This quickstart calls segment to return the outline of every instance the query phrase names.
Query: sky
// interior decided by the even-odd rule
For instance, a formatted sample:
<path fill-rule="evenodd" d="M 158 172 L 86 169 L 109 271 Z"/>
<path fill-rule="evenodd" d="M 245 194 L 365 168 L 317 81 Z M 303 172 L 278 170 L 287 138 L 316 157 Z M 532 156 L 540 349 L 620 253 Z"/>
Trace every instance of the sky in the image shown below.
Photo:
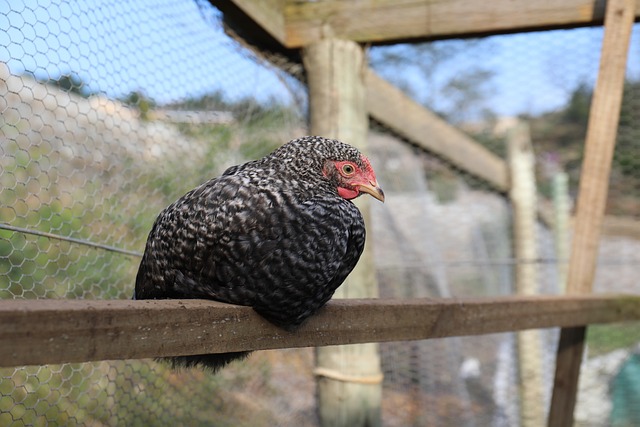
<path fill-rule="evenodd" d="M 0 60 L 7 63 L 12 73 L 33 72 L 39 77 L 57 76 L 63 73 L 75 72 L 89 85 L 92 91 L 100 91 L 114 97 L 120 97 L 138 89 L 162 103 L 222 89 L 233 97 L 251 96 L 263 100 L 275 96 L 286 100 L 287 93 L 282 83 L 271 69 L 260 64 L 223 33 L 219 21 L 220 13 L 203 1 L 201 9 L 195 0 L 138 0 L 134 1 L 88 0 L 70 2 L 50 0 L 0 0 Z"/>
<path fill-rule="evenodd" d="M 49 0 L 0 0 L 0 61 L 7 63 L 13 74 L 32 72 L 41 79 L 71 72 L 77 73 L 92 91 L 98 91 L 115 98 L 140 90 L 161 104 L 222 90 L 230 99 L 250 97 L 263 101 L 271 99 L 293 102 L 290 84 L 270 67 L 262 63 L 223 33 L 220 22 L 220 14 L 204 0 L 148 0 L 126 1 L 100 0 L 69 1 Z M 474 67 L 490 69 L 493 76 L 486 86 L 486 106 L 501 115 L 534 114 L 562 106 L 579 83 L 593 84 L 597 71 L 602 32 L 600 27 L 563 31 L 553 31 L 490 37 L 482 40 L 475 48 L 465 50 L 439 68 L 428 81 L 414 71 L 401 70 L 414 85 L 416 99 L 430 97 L 444 107 L 447 103 L 447 95 L 434 88 L 459 73 Z M 628 74 L 637 78 L 640 74 L 640 26 L 634 28 Z M 460 41 L 443 41 L 445 47 Z"/>
<path fill-rule="evenodd" d="M 475 70 L 487 70 L 493 76 L 482 85 L 486 98 L 484 105 L 500 115 L 537 114 L 559 108 L 565 105 L 572 92 L 581 84 L 594 85 L 597 76 L 603 33 L 602 26 L 567 30 L 560 30 L 493 36 L 469 41 L 459 40 L 438 41 L 433 43 L 438 48 L 439 64 L 434 67 L 427 65 L 429 76 L 424 76 L 414 67 L 407 67 L 403 71 L 391 67 L 385 75 L 385 67 L 377 67 L 384 76 L 391 79 L 402 77 L 408 82 L 417 99 L 435 107 L 439 111 L 451 110 L 450 100 L 444 87 L 451 78 Z M 633 31 L 629 57 L 627 76 L 634 79 L 640 78 L 640 25 L 636 25 Z M 373 48 L 379 50 L 394 51 L 406 54 L 406 46 L 398 45 L 391 47 Z M 430 56 L 418 59 L 421 64 L 428 64 Z"/>

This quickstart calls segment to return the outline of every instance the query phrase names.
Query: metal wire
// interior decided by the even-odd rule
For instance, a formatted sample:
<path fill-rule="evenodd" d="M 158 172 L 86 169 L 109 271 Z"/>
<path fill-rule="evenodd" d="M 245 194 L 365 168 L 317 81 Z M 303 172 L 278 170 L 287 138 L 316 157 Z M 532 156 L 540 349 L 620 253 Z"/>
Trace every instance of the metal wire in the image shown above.
<path fill-rule="evenodd" d="M 108 245 L 103 244 L 80 239 L 56 234 L 52 233 L 12 226 L 8 224 L 0 223 L 0 229 L 25 234 L 63 241 L 69 242 L 94 248 L 136 257 L 142 257 L 142 253 L 136 251 L 132 251 Z"/>
<path fill-rule="evenodd" d="M 307 133 L 304 114 L 308 102 L 301 64 L 275 56 L 286 74 L 228 35 L 220 13 L 206 0 L 154 0 L 68 3 L 57 1 L 5 2 L 0 11 L 0 299 L 50 298 L 131 298 L 141 250 L 157 212 L 189 190 L 234 164 L 259 157 L 287 140 Z M 509 114 L 530 121 L 538 165 L 538 193 L 549 197 L 549 178 L 555 170 L 568 170 L 571 192 L 575 193 L 590 89 L 596 76 L 601 29 L 593 28 L 429 43 L 410 51 L 408 45 L 369 48 L 370 67 L 502 157 L 505 139 L 497 133 L 497 124 Z M 0 369 L 0 425 L 123 425 L 316 426 L 313 349 L 294 350 L 259 352 L 214 376 L 196 370 L 176 372 L 149 360 L 112 361 Z M 552 231 L 540 226 L 537 259 L 513 258 L 509 203 L 475 179 L 427 152 L 417 152 L 384 131 L 370 131 L 368 153 L 389 199 L 385 205 L 373 204 L 366 231 L 373 244 L 381 297 L 494 296 L 513 293 L 513 265 L 536 264 L 540 294 L 560 293 L 559 263 L 569 263 L 556 254 Z M 519 425 L 519 378 L 515 334 L 380 344 L 383 379 L 382 417 L 385 426 L 428 425 Z M 615 405 L 608 388 L 639 339 L 638 324 L 590 327 L 589 354 L 580 376 L 586 380 L 578 398 L 579 419 L 586 425 L 610 425 L 609 410 Z M 610 215 L 637 216 L 640 190 L 640 86 L 632 80 L 639 66 L 633 58 L 620 127 L 609 201 Z M 640 292 L 638 242 L 630 237 L 604 238 L 598 264 L 596 289 L 603 292 Z M 555 354 L 555 331 L 545 331 L 539 340 L 549 355 Z M 553 373 L 553 359 L 543 361 L 545 373 Z M 548 409 L 544 397 L 539 403 L 541 412 Z"/>

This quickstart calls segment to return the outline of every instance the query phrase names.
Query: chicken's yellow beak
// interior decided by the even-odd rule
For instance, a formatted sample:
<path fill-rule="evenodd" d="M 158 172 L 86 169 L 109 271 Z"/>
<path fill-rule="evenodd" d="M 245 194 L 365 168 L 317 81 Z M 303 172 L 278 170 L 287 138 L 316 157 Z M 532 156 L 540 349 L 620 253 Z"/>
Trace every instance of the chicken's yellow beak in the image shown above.
<path fill-rule="evenodd" d="M 359 191 L 370 194 L 370 195 L 384 203 L 385 199 L 384 193 L 380 186 L 378 185 L 377 180 L 368 184 L 359 184 Z"/>

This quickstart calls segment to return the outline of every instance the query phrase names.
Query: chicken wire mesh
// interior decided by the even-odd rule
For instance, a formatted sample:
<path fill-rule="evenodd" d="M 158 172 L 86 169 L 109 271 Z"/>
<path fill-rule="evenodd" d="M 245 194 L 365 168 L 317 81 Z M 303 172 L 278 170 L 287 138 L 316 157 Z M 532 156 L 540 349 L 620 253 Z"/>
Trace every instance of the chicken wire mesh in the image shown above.
<path fill-rule="evenodd" d="M 253 55 L 225 34 L 219 12 L 204 1 L 68 2 L 30 1 L 0 3 L 0 299 L 58 298 L 130 298 L 140 253 L 156 213 L 189 189 L 235 163 L 260 156 L 293 137 L 305 134 L 306 89 L 298 80 Z M 560 171 L 568 175 L 569 199 L 576 194 L 589 102 L 597 72 L 602 29 L 596 28 L 493 37 L 469 41 L 443 41 L 412 47 L 404 45 L 370 49 L 371 67 L 504 158 L 505 137 L 496 130 L 507 116 L 529 123 L 535 151 L 539 201 L 552 199 L 554 178 Z M 214 376 L 196 370 L 174 371 L 152 361 L 119 361 L 39 366 L 0 369 L 0 425 L 316 425 L 312 349 L 259 352 Z M 381 297 L 430 297 L 511 295 L 516 260 L 512 250 L 511 208 L 507 198 L 440 159 L 412 147 L 373 124 L 369 152 L 388 197 L 385 206 L 374 204 L 369 229 L 374 246 Z M 381 344 L 383 383 L 382 419 L 385 425 L 519 425 L 522 408 L 516 334 Z M 607 210 L 619 228 L 604 233 L 595 286 L 596 291 L 639 292 L 638 223 L 640 192 L 638 30 L 635 26 Z M 637 399 L 638 324 L 590 327 L 588 356 L 584 362 L 576 416 L 578 425 L 638 425 Z M 557 237 L 547 223 L 537 223 L 537 290 L 542 293 L 561 293 L 564 258 L 557 256 Z M 536 410 L 546 415 L 551 387 L 557 331 L 541 331 L 537 338 L 545 356 L 541 362 L 542 394 Z"/>

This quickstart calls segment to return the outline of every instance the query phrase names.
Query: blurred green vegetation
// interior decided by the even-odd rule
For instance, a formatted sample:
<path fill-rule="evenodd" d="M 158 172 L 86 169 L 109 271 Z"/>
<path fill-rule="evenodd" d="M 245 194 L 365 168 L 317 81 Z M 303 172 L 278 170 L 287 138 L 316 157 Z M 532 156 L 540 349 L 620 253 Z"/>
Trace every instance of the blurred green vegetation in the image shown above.
<path fill-rule="evenodd" d="M 16 128 L 15 137 L 3 146 L 0 180 L 0 222 L 17 227 L 135 250 L 142 251 L 146 235 L 159 211 L 190 189 L 222 172 L 227 166 L 263 156 L 284 142 L 278 132 L 286 124 L 299 123 L 300 119 L 289 107 L 273 102 L 262 104 L 246 99 L 235 102 L 226 101 L 219 93 L 164 107 L 179 109 L 209 108 L 233 113 L 234 121 L 229 124 L 180 124 L 174 125 L 184 137 L 204 147 L 204 155 L 193 156 L 189 149 L 177 150 L 152 161 L 144 162 L 125 151 L 118 151 L 116 156 L 105 156 L 118 164 L 81 164 L 78 159 L 61 156 L 61 148 L 53 142 L 48 144 L 32 144 L 28 139 L 19 137 L 27 131 Z M 63 241 L 0 229 L 0 298 L 128 298 L 132 290 L 132 280 L 138 261 L 129 256 Z M 90 141 L 87 150 L 111 150 L 114 142 Z M 132 124 L 131 132 L 150 125 L 145 119 Z M 67 141 L 73 152 L 84 141 Z M 126 99 L 142 99 L 141 95 L 133 94 Z M 145 106 L 154 106 L 155 102 L 147 100 Z"/>
<path fill-rule="evenodd" d="M 533 117 L 525 117 L 531 124 L 532 137 L 534 148 L 539 159 L 557 164 L 545 166 L 557 167 L 568 173 L 570 181 L 570 192 L 576 195 L 579 181 L 593 88 L 585 84 L 580 84 L 573 91 L 566 105 L 558 110 Z M 625 83 L 616 146 L 613 159 L 607 208 L 608 214 L 637 216 L 640 211 L 640 129 L 637 125 L 640 121 L 640 99 L 633 95 L 640 90 L 640 80 L 628 79 Z M 550 198 L 551 178 L 539 164 L 538 181 L 540 192 Z"/>
<path fill-rule="evenodd" d="M 281 136 L 282 127 L 300 126 L 301 118 L 292 108 L 274 102 L 258 103 L 253 99 L 227 100 L 219 92 L 161 107 L 180 110 L 216 110 L 232 113 L 232 123 L 172 124 L 185 139 L 205 147 L 202 155 L 179 148 L 146 161 L 122 151 L 102 162 L 88 163 L 63 154 L 59 141 L 29 142 L 29 122 L 13 124 L 0 121 L 7 143 L 1 147 L 0 168 L 0 223 L 140 251 L 158 211 L 198 184 L 220 173 L 229 165 L 263 156 L 284 142 Z M 147 361 L 124 361 L 43 366 L 0 370 L 0 425 L 210 425 L 212 408 L 217 408 L 216 426 L 236 425 L 241 418 L 251 416 L 248 422 L 259 419 L 242 404 L 236 408 L 229 400 L 235 391 L 255 382 L 255 366 L 234 365 L 233 382 L 222 375 L 213 376 L 197 371 L 176 372 Z M 0 298 L 98 298 L 103 299 L 130 298 L 138 262 L 135 257 L 63 241 L 0 229 Z M 556 152 L 563 168 L 569 171 L 574 187 L 579 176 L 591 91 L 590 87 L 581 84 L 574 92 L 564 109 L 529 119 L 537 153 Z M 640 186 L 640 132 L 632 125 L 639 121 L 640 108 L 631 94 L 640 89 L 640 82 L 629 81 L 626 87 L 613 171 L 612 198 L 631 193 Z M 596 355 L 631 346 L 640 340 L 640 331 L 635 324 L 596 325 L 589 328 L 588 341 L 592 354 Z M 431 184 L 443 204 L 456 198 L 458 173 L 436 164 L 431 170 Z M 132 93 L 123 101 L 140 111 L 140 121 L 131 125 L 131 133 L 152 126 L 149 113 L 157 104 L 140 93 Z M 504 141 L 487 132 L 474 136 L 499 156 L 504 156 Z M 119 141 L 90 141 L 87 150 L 111 150 Z M 54 84 L 64 88 L 86 88 L 76 77 L 69 77 Z M 263 385 L 271 374 L 265 363 L 259 371 Z M 614 206 L 614 212 L 631 212 Z M 80 146 L 83 141 L 67 142 Z"/>
<path fill-rule="evenodd" d="M 600 325 L 590 325 L 587 331 L 587 343 L 589 347 L 589 356 L 596 356 L 608 353 L 621 348 L 631 348 L 640 343 L 640 325 L 636 322 Z"/>
<path fill-rule="evenodd" d="M 233 394 L 251 386 L 252 382 L 267 383 L 271 373 L 264 363 L 255 366 L 235 365 L 233 380 L 221 375 L 213 375 L 197 370 L 175 371 L 151 361 L 139 360 L 39 366 L 16 369 L 0 368 L 0 425 L 65 426 L 78 425 L 157 426 L 180 425 L 209 426 L 214 418 L 216 426 L 235 426 L 241 420 L 258 415 L 253 411 L 247 411 L 240 401 L 234 401 Z"/>
<path fill-rule="evenodd" d="M 142 252 L 148 231 L 160 210 L 197 185 L 219 174 L 229 165 L 263 156 L 283 143 L 281 130 L 299 125 L 300 117 L 290 108 L 274 102 L 260 104 L 250 100 L 227 101 L 218 93 L 164 107 L 178 109 L 214 109 L 232 113 L 234 121 L 223 124 L 171 124 L 150 122 L 148 113 L 157 104 L 138 93 L 133 93 L 124 100 L 132 107 L 141 109 L 140 119 L 130 124 L 129 132 L 153 138 L 159 126 L 176 128 L 184 139 L 202 150 L 193 149 L 187 144 L 172 146 L 148 159 L 121 148 L 121 140 L 73 140 L 74 129 L 67 129 L 68 140 L 61 141 L 42 133 L 37 134 L 42 140 L 34 144 L 28 136 L 33 131 L 28 117 L 16 124 L 1 122 L 3 134 L 9 138 L 0 150 L 0 223 L 22 228 Z M 0 425 L 66 426 L 71 425 L 119 425 L 136 426 L 159 425 L 210 425 L 213 416 L 216 426 L 233 426 L 245 418 L 246 425 L 256 419 L 256 412 L 234 402 L 233 393 L 256 381 L 266 383 L 270 373 L 268 366 L 235 366 L 233 381 L 198 371 L 172 371 L 167 366 L 147 361 L 121 361 L 0 369 Z M 66 298 L 103 299 L 131 298 L 138 261 L 137 257 L 57 239 L 0 229 L 0 299 Z M 86 87 L 76 78 L 69 77 L 70 93 Z M 76 157 L 77 152 L 100 153 Z"/>
<path fill-rule="evenodd" d="M 66 92 L 72 93 L 87 98 L 95 93 L 90 88 L 88 84 L 84 81 L 80 75 L 72 71 L 62 72 L 54 76 L 49 76 L 46 78 L 41 78 L 27 71 L 23 74 L 28 75 L 42 83 L 56 87 Z"/>

